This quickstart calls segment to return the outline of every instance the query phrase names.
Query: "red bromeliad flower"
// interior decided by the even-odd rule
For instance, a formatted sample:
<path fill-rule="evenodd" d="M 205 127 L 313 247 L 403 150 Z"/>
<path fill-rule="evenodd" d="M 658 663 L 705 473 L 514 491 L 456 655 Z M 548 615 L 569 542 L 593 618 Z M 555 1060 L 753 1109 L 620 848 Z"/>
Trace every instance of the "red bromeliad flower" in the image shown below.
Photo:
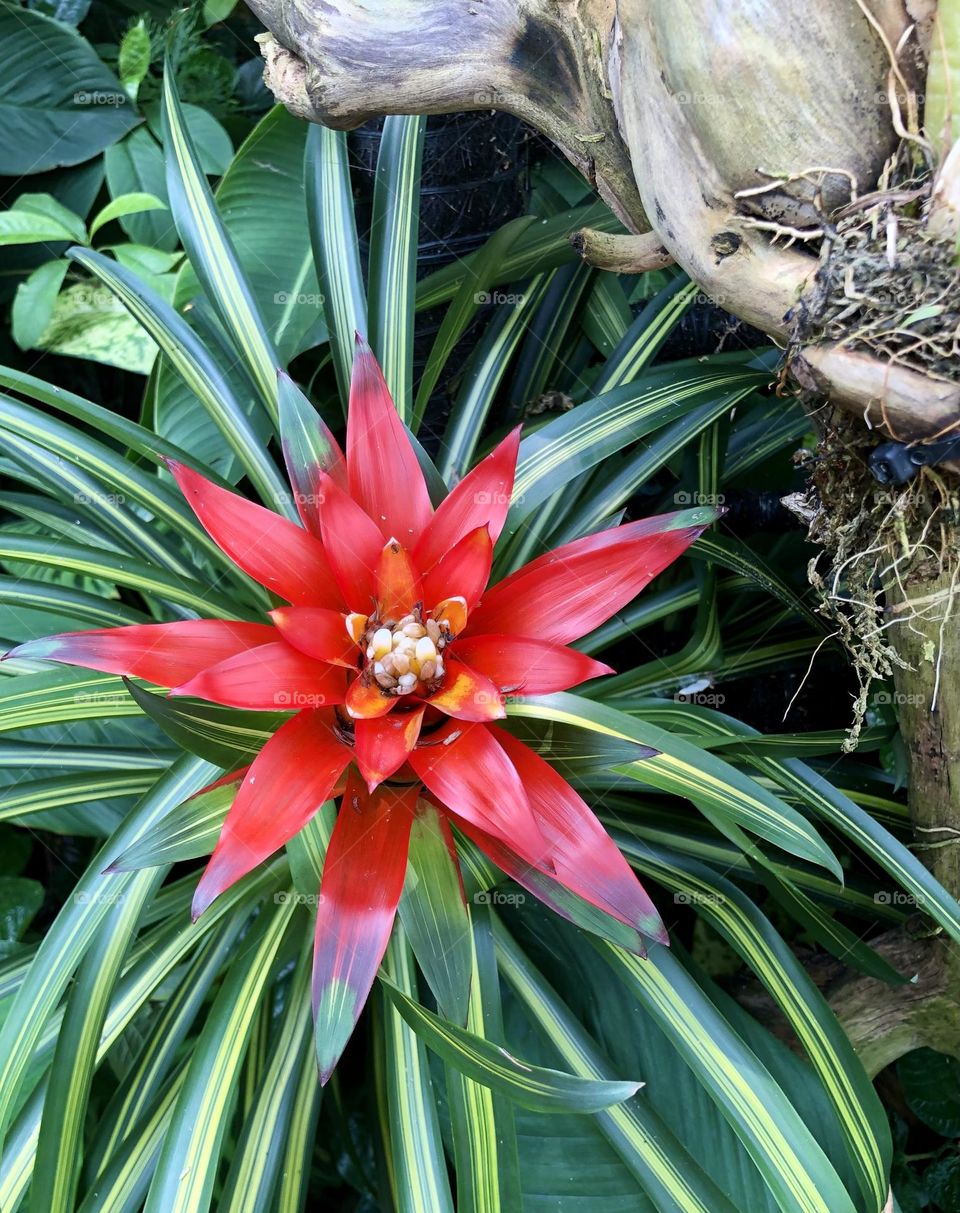
<path fill-rule="evenodd" d="M 343 795 L 325 862 L 316 927 L 314 997 L 322 1081 L 327 1080 L 362 1009 L 385 950 L 404 882 L 411 825 L 421 798 L 440 809 L 447 845 L 455 855 L 451 821 L 507 873 L 552 905 L 549 888 L 561 886 L 647 937 L 666 942 L 666 933 L 650 898 L 585 802 L 544 759 L 494 722 L 505 716 L 504 695 L 557 693 L 612 670 L 567 645 L 605 622 L 686 549 L 705 527 L 682 512 L 634 522 L 579 539 L 534 560 L 488 589 L 494 547 L 506 520 L 518 455 L 519 426 L 433 509 L 418 460 L 370 349 L 358 339 L 344 455 L 318 416 L 315 444 L 283 440 L 284 453 L 303 527 L 218 486 L 184 465 L 170 462 L 170 470 L 204 528 L 237 566 L 289 604 L 269 612 L 270 623 L 197 620 L 67 633 L 27 643 L 7 654 L 56 661 L 145 679 L 179 694 L 248 710 L 294 709 L 245 773 L 193 902 L 195 919 L 221 893 L 292 838 L 331 796 Z"/>

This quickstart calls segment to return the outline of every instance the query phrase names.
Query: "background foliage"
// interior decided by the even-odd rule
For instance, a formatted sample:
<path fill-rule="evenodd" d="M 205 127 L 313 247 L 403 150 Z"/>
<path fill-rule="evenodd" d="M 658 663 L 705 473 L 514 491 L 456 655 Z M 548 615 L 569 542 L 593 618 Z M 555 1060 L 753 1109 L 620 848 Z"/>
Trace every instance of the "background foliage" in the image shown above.
<path fill-rule="evenodd" d="M 267 108 L 245 14 L 212 1 L 168 28 L 165 9 L 77 3 L 0 7 L 13 69 L 2 85 L 5 191 L 0 233 L 11 319 L 0 376 L 0 637 L 10 643 L 57 630 L 201 615 L 253 618 L 269 603 L 208 541 L 159 464 L 171 454 L 277 508 L 283 497 L 276 450 L 277 367 L 283 367 L 331 426 L 341 427 L 353 329 L 367 331 L 439 493 L 513 424 L 525 420 L 517 493 L 498 560 L 502 574 L 546 548 L 628 517 L 699 503 L 727 505 L 728 520 L 627 610 L 582 643 L 621 672 L 581 693 L 513 704 L 510 725 L 584 791 L 656 897 L 675 942 L 641 963 L 623 949 L 623 929 L 574 900 L 566 923 L 506 880 L 464 841 L 467 906 L 425 836 L 371 1009 L 327 1092 L 317 1087 L 307 993 L 309 919 L 331 823 L 330 805 L 280 854 L 190 925 L 189 898 L 233 793 L 191 794 L 253 752 L 278 722 L 164 697 L 109 676 L 21 661 L 0 665 L 0 1126 L 0 1208 L 12 1210 L 296 1210 L 322 1201 L 340 1209 L 830 1211 L 879 1209 L 891 1174 L 904 1211 L 959 1208 L 957 1065 L 928 1051 L 909 1056 L 874 1089 L 803 961 L 825 956 L 890 982 L 902 981 L 869 942 L 916 913 L 957 939 L 960 910 L 910 852 L 892 697 L 880 691 L 856 758 L 839 757 L 847 718 L 846 669 L 806 591 L 806 544 L 775 500 L 799 482 L 792 454 L 808 440 L 806 416 L 768 388 L 776 358 L 740 330 L 709 327 L 716 314 L 681 274 L 607 276 L 576 262 L 566 236 L 579 225 L 616 226 L 571 170 L 549 158 L 534 171 L 528 211 L 441 270 L 417 273 L 423 121 L 391 118 L 383 127 L 367 232 L 357 227 L 347 139 Z M 660 752 L 635 763 L 637 742 Z"/>

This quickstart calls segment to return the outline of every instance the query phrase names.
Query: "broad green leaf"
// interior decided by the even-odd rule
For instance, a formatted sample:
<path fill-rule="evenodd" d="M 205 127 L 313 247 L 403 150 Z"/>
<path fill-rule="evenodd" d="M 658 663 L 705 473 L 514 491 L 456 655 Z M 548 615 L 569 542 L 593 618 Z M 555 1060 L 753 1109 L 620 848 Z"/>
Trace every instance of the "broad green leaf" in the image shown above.
<path fill-rule="evenodd" d="M 133 130 L 124 138 L 106 149 L 104 160 L 107 184 L 112 198 L 132 193 L 147 193 L 167 202 L 166 171 L 163 150 L 159 142 L 144 125 Z M 178 247 L 178 235 L 171 213 L 165 212 L 139 212 L 119 217 L 120 228 L 136 243 L 170 253 Z"/>
<path fill-rule="evenodd" d="M 88 42 L 70 27 L 30 9 L 6 4 L 0 8 L 0 37 L 5 49 L 6 68 L 0 88 L 0 160 L 7 175 L 18 176 L 85 162 L 113 143 L 139 120 L 122 88 Z"/>
<path fill-rule="evenodd" d="M 383 124 L 374 187 L 369 250 L 369 334 L 365 334 L 379 362 L 401 419 L 408 424 L 413 416 L 413 327 L 420 206 L 420 179 L 426 119 L 420 116 L 386 116 Z"/>
<path fill-rule="evenodd" d="M 87 236 L 85 224 L 79 217 L 48 194 L 36 194 L 26 193 L 18 196 L 9 210 L 0 212 L 0 246 L 39 243 L 86 242 Z"/>
<path fill-rule="evenodd" d="M 381 982 L 387 996 L 406 1021 L 431 1049 L 461 1073 L 530 1109 L 545 1112 L 595 1112 L 628 1099 L 635 1094 L 641 1084 L 637 1082 L 587 1079 L 558 1071 L 530 1065 L 473 1033 L 447 1022 L 420 1005 L 381 974 Z"/>
<path fill-rule="evenodd" d="M 68 269 L 68 264 L 65 260 L 47 261 L 31 273 L 26 280 L 18 285 L 11 312 L 12 333 L 15 343 L 23 350 L 37 348 L 52 319 L 56 300 Z"/>
<path fill-rule="evenodd" d="M 142 375 L 148 375 L 156 358 L 157 345 L 110 291 L 91 283 L 81 282 L 69 286 L 57 296 L 50 322 L 43 333 L 42 348 L 50 352 L 91 360 Z"/>
<path fill-rule="evenodd" d="M 918 1048 L 904 1055 L 897 1063 L 897 1072 L 906 1102 L 910 1109 L 922 1122 L 941 1136 L 952 1138 L 960 1137 L 960 1060 L 928 1048 Z"/>

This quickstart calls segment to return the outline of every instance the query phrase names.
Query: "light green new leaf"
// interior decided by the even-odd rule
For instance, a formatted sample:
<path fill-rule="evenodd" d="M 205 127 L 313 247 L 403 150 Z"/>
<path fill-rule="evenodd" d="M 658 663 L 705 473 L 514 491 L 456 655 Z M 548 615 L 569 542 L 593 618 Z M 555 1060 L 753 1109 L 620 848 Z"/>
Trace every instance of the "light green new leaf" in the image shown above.
<path fill-rule="evenodd" d="M 164 201 L 152 194 L 143 192 L 130 192 L 116 196 L 102 208 L 91 222 L 89 234 L 91 240 L 104 225 L 121 217 L 151 211 L 169 209 Z"/>

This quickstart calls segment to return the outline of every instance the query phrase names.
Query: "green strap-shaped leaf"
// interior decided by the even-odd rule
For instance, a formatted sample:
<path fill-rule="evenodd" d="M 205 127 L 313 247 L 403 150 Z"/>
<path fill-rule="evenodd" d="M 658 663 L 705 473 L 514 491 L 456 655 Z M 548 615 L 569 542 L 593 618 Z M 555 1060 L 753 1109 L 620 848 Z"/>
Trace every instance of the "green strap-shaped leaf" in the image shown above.
<path fill-rule="evenodd" d="M 754 1053 L 746 1046 L 668 949 L 655 944 L 648 959 L 642 960 L 605 943 L 595 945 L 677 1048 L 746 1147 L 783 1213 L 854 1213 L 855 1207 L 838 1176 L 789 1100 Z"/>
<path fill-rule="evenodd" d="M 639 1089 L 640 1082 L 591 1080 L 554 1070 L 533 1066 L 513 1056 L 505 1049 L 446 1021 L 424 1008 L 381 975 L 381 981 L 388 997 L 409 1025 L 440 1057 L 466 1076 L 505 1095 L 525 1107 L 542 1112 L 595 1112 L 630 1098 Z"/>
<path fill-rule="evenodd" d="M 420 179 L 426 118 L 416 116 L 390 116 L 384 119 L 375 179 L 370 236 L 369 303 L 369 343 L 376 354 L 401 419 L 409 424 L 413 411 L 413 341 L 420 206 Z"/>
<path fill-rule="evenodd" d="M 166 180 L 172 214 L 183 245 L 211 306 L 215 309 L 249 371 L 267 411 L 277 421 L 276 371 L 280 364 L 230 239 L 223 225 L 185 123 L 171 67 L 167 62 L 164 73 L 163 98 L 163 124 L 167 174 Z"/>
<path fill-rule="evenodd" d="M 110 1163 L 124 1142 L 136 1134 L 138 1127 L 176 1069 L 179 1051 L 214 982 L 227 961 L 246 920 L 240 907 L 235 907 L 232 915 L 213 929 L 206 930 L 181 978 L 162 1006 L 130 1068 L 108 1104 L 97 1120 L 96 1133 L 88 1148 L 85 1167 L 88 1174 L 99 1175 Z"/>
<path fill-rule="evenodd" d="M 433 805 L 421 800 L 418 804 L 410 836 L 407 872 L 399 909 L 405 931 L 421 969 L 444 1017 L 460 1025 L 466 1025 L 470 993 L 473 952 L 470 919 L 465 903 L 450 826 Z"/>
<path fill-rule="evenodd" d="M 115 677 L 73 667 L 59 667 L 40 674 L 26 675 L 0 681 L 0 731 L 9 731 L 51 724 L 90 719 L 136 715 L 138 710 L 125 694 L 122 682 Z"/>
<path fill-rule="evenodd" d="M 112 904 L 91 945 L 69 997 L 57 1041 L 38 1140 L 30 1200 L 30 1213 L 72 1213 L 75 1203 L 89 1097 L 101 1033 L 114 987 L 144 905 L 162 880 L 163 872 L 137 874 L 121 900 Z"/>
<path fill-rule="evenodd" d="M 69 543 L 53 542 L 34 537 L 0 533 L 0 559 L 20 560 L 59 569 L 65 569 L 127 587 L 189 609 L 202 616 L 212 616 L 233 620 L 242 618 L 233 601 L 221 593 L 213 591 L 194 580 L 181 577 L 126 555 Z"/>
<path fill-rule="evenodd" d="M 736 1213 L 728 1199 L 679 1141 L 643 1096 L 635 1100 L 597 1112 L 596 1121 L 602 1132 L 645 1189 L 661 1213 Z M 612 1067 L 587 1032 L 531 962 L 500 921 L 494 917 L 493 930 L 500 970 L 571 1072 L 588 1079 L 609 1080 Z"/>
<path fill-rule="evenodd" d="M 49 583 L 11 577 L 0 576 L 0 604 L 46 612 L 61 617 L 68 617 L 80 624 L 96 627 L 110 627 L 150 622 L 149 617 L 118 601 L 112 602 L 85 591 L 68 588 Z"/>
<path fill-rule="evenodd" d="M 216 424 L 265 503 L 282 505 L 289 494 L 272 461 L 263 449 L 262 441 L 234 394 L 233 389 L 210 350 L 187 323 L 167 302 L 129 270 L 98 253 L 74 247 L 67 253 L 107 285 L 155 341 Z M 276 373 L 273 369 L 273 392 L 276 396 Z M 283 511 L 294 518 L 290 507 Z"/>
<path fill-rule="evenodd" d="M 446 1072 L 457 1181 L 457 1213 L 505 1213 L 522 1205 L 520 1166 L 513 1104 L 505 1096 L 466 1076 L 448 1063 Z M 471 938 L 472 979 L 470 984 L 468 1029 L 494 1044 L 504 1045 L 498 973 L 487 910 L 477 906 Z"/>
<path fill-rule="evenodd" d="M 304 1056 L 313 1057 L 310 987 L 312 942 L 308 934 L 286 993 L 286 1005 L 273 1042 L 269 1059 L 238 1141 L 231 1168 L 217 1206 L 224 1213 L 258 1213 L 269 1208 L 272 1195 L 281 1177 L 285 1144 L 295 1110 L 295 1098 L 300 1082 Z"/>
<path fill-rule="evenodd" d="M 145 770 L 141 771 L 130 771 L 64 775 L 27 781 L 3 789 L 0 793 L 0 822 L 14 818 L 21 822 L 33 814 L 108 797 L 138 795 L 147 791 L 157 779 L 156 771 Z"/>
<path fill-rule="evenodd" d="M 221 1149 L 236 1095 L 238 1081 L 253 1021 L 274 969 L 280 946 L 293 918 L 296 904 L 292 901 L 275 900 L 237 950 L 225 980 L 204 1023 L 165 1138 L 144 1209 L 146 1213 L 201 1213 L 210 1208 L 220 1162 Z"/>
<path fill-rule="evenodd" d="M 141 1208 L 176 1106 L 187 1073 L 187 1064 L 184 1059 L 161 1093 L 146 1111 L 138 1123 L 136 1132 L 130 1134 L 111 1156 L 110 1164 L 97 1179 L 78 1208 L 77 1213 L 130 1213 Z"/>
<path fill-rule="evenodd" d="M 179 490 L 131 461 L 105 443 L 92 439 L 86 431 L 5 396 L 0 396 L 0 426 L 7 435 L 17 434 L 44 448 L 64 464 L 68 463 L 89 473 L 105 486 L 108 500 L 136 504 L 157 520 L 161 520 L 247 588 L 258 601 L 267 602 L 263 589 L 241 572 L 210 537 L 198 521 Z M 135 440 L 134 450 L 153 440 L 151 432 L 131 433 L 122 427 L 111 434 L 101 425 L 102 417 L 97 412 L 87 415 L 79 411 L 78 418 L 95 426 L 99 432 L 114 437 L 126 445 Z M 154 463 L 165 453 L 179 460 L 187 458 L 178 448 L 150 450 Z M 103 494 L 102 490 L 94 500 L 99 512 Z M 149 556 L 151 545 L 147 544 L 141 553 Z M 62 396 L 47 402 L 55 404 Z"/>
<path fill-rule="evenodd" d="M 391 1185 L 394 1204 L 399 1213 L 455 1213 L 440 1131 L 437 1104 L 424 1043 L 408 1025 L 391 1002 L 385 998 L 380 1036 L 382 1043 L 382 1081 L 381 1100 L 386 1104 L 381 1114 L 391 1167 Z M 417 992 L 413 955 L 399 920 L 395 925 L 381 970 L 403 995 L 415 999 Z"/>
<path fill-rule="evenodd" d="M 703 918 L 711 923 L 749 965 L 774 998 L 797 1035 L 834 1106 L 867 1205 L 882 1207 L 888 1190 L 892 1145 L 886 1116 L 878 1096 L 842 1027 L 797 959 L 756 906 L 729 881 L 692 861 L 671 856 L 647 847 L 633 847 L 631 857 L 635 865 L 677 893 L 683 894 Z"/>
<path fill-rule="evenodd" d="M 603 202 L 573 208 L 534 224 L 519 238 L 501 262 L 496 280 L 488 285 L 514 283 L 531 275 L 544 273 L 575 260 L 577 256 L 568 237 L 578 228 L 588 226 L 607 232 L 622 231 L 622 226 Z M 453 298 L 466 278 L 474 274 L 474 253 L 470 257 L 459 259 L 421 280 L 417 287 L 416 306 L 418 311 L 432 308 Z"/>
<path fill-rule="evenodd" d="M 172 699 L 152 693 L 127 680 L 125 684 L 133 700 L 177 745 L 229 771 L 233 771 L 250 763 L 273 733 L 289 718 L 289 713 L 249 712 L 191 699 Z"/>
<path fill-rule="evenodd" d="M 215 846 L 227 814 L 239 788 L 240 778 L 228 782 L 220 783 L 179 805 L 132 847 L 117 858 L 111 866 L 113 871 L 130 871 L 176 863 L 209 855 Z"/>
<path fill-rule="evenodd" d="M 507 705 L 508 715 L 527 716 L 570 723 L 628 739 L 657 750 L 656 755 L 619 769 L 636 780 L 711 807 L 745 829 L 791 853 L 822 866 L 842 880 L 840 864 L 817 832 L 801 815 L 754 780 L 690 742 L 649 723 L 582 697 L 565 693 L 516 701 Z"/>
<path fill-rule="evenodd" d="M 592 393 L 597 395 L 633 381 L 644 367 L 648 365 L 698 293 L 700 288 L 681 274 L 665 287 L 639 314 L 600 372 L 592 386 Z"/>
<path fill-rule="evenodd" d="M 348 160 L 346 133 L 311 123 L 307 137 L 304 171 L 308 218 L 314 259 L 323 298 L 323 305 L 341 398 L 344 403 L 348 400 L 353 361 L 355 332 L 367 332 L 367 313 Z"/>
<path fill-rule="evenodd" d="M 102 869 L 174 806 L 211 779 L 216 770 L 195 757 L 185 757 L 157 782 L 97 856 L 77 886 L 72 897 L 47 932 L 29 972 L 15 998 L 0 1033 L 0 1137 L 4 1133 L 10 1121 L 35 1044 L 109 908 L 137 879 L 132 875 L 105 876 Z"/>
<path fill-rule="evenodd" d="M 457 344 L 485 299 L 488 289 L 499 273 L 501 265 L 509 250 L 521 235 L 534 221 L 534 216 L 522 216 L 501 226 L 468 261 L 462 263 L 464 272 L 456 293 L 450 303 L 430 351 L 418 388 L 412 423 L 413 430 L 419 429 L 427 405 L 444 367 Z"/>
<path fill-rule="evenodd" d="M 549 282 L 548 275 L 538 275 L 527 283 L 517 292 L 515 301 L 499 307 L 474 351 L 469 362 L 462 387 L 454 404 L 444 436 L 438 469 L 445 482 L 450 483 L 464 474 L 474 460 L 481 434 L 498 389 L 506 373 L 512 357 L 520 342 Z"/>
<path fill-rule="evenodd" d="M 538 509 L 543 501 L 610 455 L 659 428 L 667 426 L 704 405 L 722 401 L 716 413 L 724 413 L 761 382 L 757 373 L 738 367 L 717 369 L 694 367 L 683 376 L 674 368 L 650 372 L 641 379 L 616 388 L 556 418 L 522 439 L 514 490 L 514 499 L 506 529 L 511 533 Z"/>

